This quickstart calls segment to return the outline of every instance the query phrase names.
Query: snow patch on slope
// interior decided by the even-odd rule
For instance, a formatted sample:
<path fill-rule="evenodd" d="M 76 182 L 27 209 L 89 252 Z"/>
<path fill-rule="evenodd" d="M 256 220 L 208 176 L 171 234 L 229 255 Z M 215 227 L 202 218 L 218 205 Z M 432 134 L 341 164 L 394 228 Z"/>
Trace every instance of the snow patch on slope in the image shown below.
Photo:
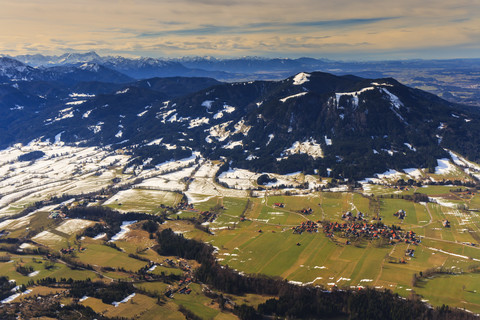
<path fill-rule="evenodd" d="M 305 95 L 309 92 L 304 92 L 300 93 L 286 97 L 279 100 L 280 101 L 283 103 L 290 99 L 300 97 Z"/>
<path fill-rule="evenodd" d="M 190 129 L 206 124 L 208 124 L 210 119 L 205 117 L 201 117 L 203 118 L 197 118 L 190 120 L 188 129 L 189 128 Z"/>
<path fill-rule="evenodd" d="M 443 158 L 441 159 L 437 159 L 437 163 L 438 165 L 435 169 L 435 174 L 447 174 L 455 171 L 456 169 L 456 167 L 452 164 L 451 163 L 448 158 Z"/>
<path fill-rule="evenodd" d="M 396 109 L 400 109 L 400 107 L 404 106 L 403 104 L 398 97 L 391 93 L 386 89 L 384 88 L 379 88 L 386 94 L 387 94 L 392 104 Z"/>
<path fill-rule="evenodd" d="M 285 150 L 282 154 L 287 156 L 295 154 L 307 154 L 314 158 L 314 159 L 323 158 L 323 150 L 321 149 L 321 145 L 317 143 L 315 139 L 311 138 L 310 139 L 302 142 L 297 141 L 293 143 L 293 145 L 289 148 Z"/>

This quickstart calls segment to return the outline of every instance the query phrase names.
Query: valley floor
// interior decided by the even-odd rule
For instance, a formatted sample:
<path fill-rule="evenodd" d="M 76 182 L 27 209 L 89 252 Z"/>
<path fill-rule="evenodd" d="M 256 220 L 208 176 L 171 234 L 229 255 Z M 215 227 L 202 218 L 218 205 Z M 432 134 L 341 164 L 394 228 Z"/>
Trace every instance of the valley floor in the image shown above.
<path fill-rule="evenodd" d="M 22 239 L 20 244 L 0 243 L 0 273 L 15 281 L 16 285 L 25 285 L 33 291 L 2 300 L 3 304 L 14 303 L 40 293 L 60 294 L 56 290 L 31 283 L 47 277 L 101 280 L 108 283 L 115 279 L 126 279 L 151 294 L 137 293 L 116 307 L 94 297 L 87 297 L 79 302 L 109 317 L 120 316 L 150 319 L 159 313 L 167 314 L 173 319 L 185 317 L 178 309 L 179 305 L 206 319 L 224 319 L 235 318 L 234 314 L 224 311 L 206 295 L 200 283 L 192 283 L 187 286 L 179 282 L 191 277 L 188 268 L 195 268 L 195 262 L 161 256 L 154 250 L 156 243 L 138 221 L 124 222 L 118 235 L 97 234 L 86 237 L 84 231 L 98 222 L 86 219 L 62 217 L 62 209 L 103 206 L 125 213 L 135 211 L 168 218 L 159 229 L 169 228 L 187 237 L 209 243 L 216 248 L 216 261 L 247 274 L 262 274 L 283 278 L 295 284 L 357 289 L 368 287 L 391 290 L 405 297 L 416 294 L 433 306 L 449 305 L 480 313 L 480 229 L 480 193 L 474 188 L 449 185 L 395 186 L 394 182 L 401 178 L 407 181 L 408 173 L 386 174 L 371 184 L 365 182 L 362 189 L 353 189 L 344 185 L 321 191 L 316 191 L 333 180 L 298 173 L 284 176 L 275 175 L 278 184 L 291 185 L 289 189 L 278 189 L 273 185 L 256 191 L 258 174 L 236 169 L 222 174 L 217 179 L 229 189 L 214 180 L 220 164 L 199 157 L 169 162 L 147 170 L 128 167 L 128 157 L 108 150 L 33 144 L 2 151 L 0 191 L 1 240 L 7 238 Z M 380 222 L 388 226 L 396 225 L 406 232 L 412 231 L 420 238 L 420 243 L 346 238 L 339 232 L 329 238 L 321 228 L 328 222 L 348 223 L 341 217 L 348 212 L 355 216 L 360 212 L 366 215 L 355 223 L 367 224 Z M 415 173 L 432 180 L 455 179 L 467 181 L 470 176 L 455 161 L 449 169 L 429 175 L 424 169 Z M 163 281 L 139 281 L 137 270 L 145 267 L 149 262 L 150 274 L 178 276 L 169 283 Z M 41 147 L 47 155 L 32 163 L 15 161 L 19 155 Z M 293 229 L 308 221 L 319 222 L 318 232 L 293 233 Z M 252 295 L 230 299 L 256 306 L 270 297 Z M 60 259 L 49 268 L 38 248 L 60 254 Z M 158 296 L 164 297 L 165 292 L 188 287 L 190 294 L 176 293 L 161 304 L 156 303 Z M 36 201 L 39 207 L 24 215 L 16 216 Z M 413 202 L 415 192 L 425 196 L 421 202 Z M 400 210 L 407 212 L 402 220 L 393 214 Z M 25 267 L 29 273 L 19 273 L 19 266 Z M 72 303 L 72 298 L 62 299 L 63 304 Z M 310 183 L 308 189 L 298 188 L 306 182 Z M 71 263 L 79 263 L 80 268 L 71 268 Z M 59 201 L 52 200 L 52 196 L 62 197 Z M 446 219 L 451 227 L 443 226 Z"/>

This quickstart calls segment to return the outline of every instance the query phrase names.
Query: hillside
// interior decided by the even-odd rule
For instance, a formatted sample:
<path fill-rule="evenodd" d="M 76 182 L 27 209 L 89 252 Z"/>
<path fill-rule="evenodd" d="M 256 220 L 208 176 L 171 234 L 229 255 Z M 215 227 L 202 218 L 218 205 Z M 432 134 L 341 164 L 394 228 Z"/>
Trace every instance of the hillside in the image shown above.
<path fill-rule="evenodd" d="M 181 155 L 197 150 L 210 159 L 225 158 L 233 166 L 259 172 L 264 171 L 286 173 L 301 171 L 340 178 L 361 179 L 389 169 L 401 170 L 405 168 L 435 168 L 438 159 L 448 157 L 445 148 L 457 152 L 472 161 L 480 160 L 480 112 L 474 108 L 453 104 L 423 91 L 407 87 L 392 79 L 366 79 L 353 76 L 337 76 L 326 73 L 300 73 L 281 81 L 262 81 L 231 83 L 220 83 L 210 78 L 157 78 L 120 85 L 83 82 L 75 85 L 42 83 L 34 94 L 31 87 L 18 82 L 11 86 L 4 85 L 5 97 L 2 110 L 4 117 L 2 128 L 5 133 L 0 141 L 3 146 L 17 142 L 26 143 L 40 137 L 53 141 L 57 138 L 70 144 L 81 141 L 83 145 L 110 145 L 114 148 L 126 148 L 138 156 L 149 158 L 153 152 L 165 154 L 160 159 L 177 158 L 172 150 L 182 150 Z"/>

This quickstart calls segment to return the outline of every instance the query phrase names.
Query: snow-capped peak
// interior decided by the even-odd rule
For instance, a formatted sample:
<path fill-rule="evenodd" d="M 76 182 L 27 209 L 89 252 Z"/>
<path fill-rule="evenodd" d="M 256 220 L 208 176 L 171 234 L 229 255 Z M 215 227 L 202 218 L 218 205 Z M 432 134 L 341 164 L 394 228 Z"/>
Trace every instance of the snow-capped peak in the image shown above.
<path fill-rule="evenodd" d="M 301 85 L 309 81 L 310 74 L 301 72 L 303 73 L 298 73 L 293 79 L 293 85 Z"/>
<path fill-rule="evenodd" d="M 83 64 L 78 68 L 87 71 L 98 72 L 98 71 L 100 67 L 98 64 L 94 63 L 89 63 L 87 62 Z"/>

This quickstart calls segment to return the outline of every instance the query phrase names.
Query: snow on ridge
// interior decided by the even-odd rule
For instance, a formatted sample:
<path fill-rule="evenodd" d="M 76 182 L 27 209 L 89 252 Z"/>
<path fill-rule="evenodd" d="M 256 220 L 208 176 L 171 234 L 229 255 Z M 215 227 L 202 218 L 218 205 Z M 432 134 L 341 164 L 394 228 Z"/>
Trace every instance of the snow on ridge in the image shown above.
<path fill-rule="evenodd" d="M 310 81 L 309 78 L 311 75 L 307 73 L 301 72 L 302 73 L 298 73 L 293 79 L 293 85 L 301 85 L 309 81 Z"/>
<path fill-rule="evenodd" d="M 283 98 L 278 100 L 281 101 L 283 103 L 290 99 L 300 97 L 305 95 L 309 92 L 304 92 L 296 94 Z"/>
<path fill-rule="evenodd" d="M 283 155 L 303 154 L 307 154 L 314 158 L 314 159 L 323 158 L 323 150 L 321 149 L 321 145 L 317 143 L 315 139 L 311 138 L 308 140 L 301 142 L 298 141 L 294 142 L 292 146 L 284 151 L 282 154 Z"/>
<path fill-rule="evenodd" d="M 71 93 L 70 92 L 69 97 L 74 98 L 86 98 L 95 97 L 95 94 L 79 93 Z"/>
<path fill-rule="evenodd" d="M 127 93 L 130 89 L 131 88 L 127 88 L 123 90 L 120 90 L 115 93 L 116 95 L 123 94 Z"/>
<path fill-rule="evenodd" d="M 393 85 L 388 83 L 382 83 L 372 82 L 371 84 L 375 86 L 386 86 L 393 87 Z"/>
<path fill-rule="evenodd" d="M 352 92 L 335 93 L 336 104 L 337 108 L 339 107 L 339 103 L 342 96 L 351 96 L 353 100 L 352 99 L 352 104 L 354 108 L 357 108 L 358 107 L 359 99 L 358 100 L 359 95 L 366 91 L 373 90 L 376 88 L 374 87 L 367 87 L 360 90 Z"/>

